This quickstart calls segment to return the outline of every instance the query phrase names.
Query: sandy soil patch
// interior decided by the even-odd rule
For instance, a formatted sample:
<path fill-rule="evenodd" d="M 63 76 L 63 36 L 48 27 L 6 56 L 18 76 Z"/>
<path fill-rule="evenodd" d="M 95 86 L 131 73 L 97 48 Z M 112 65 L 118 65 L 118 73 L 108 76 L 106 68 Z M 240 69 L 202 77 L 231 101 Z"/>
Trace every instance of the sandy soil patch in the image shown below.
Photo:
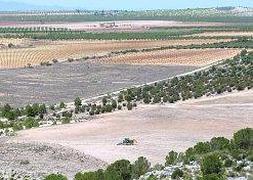
<path fill-rule="evenodd" d="M 61 61 L 67 60 L 69 58 L 78 58 L 88 56 L 100 55 L 104 55 L 110 52 L 115 51 L 130 49 L 139 49 L 156 47 L 178 45 L 202 44 L 205 43 L 213 43 L 223 41 L 230 41 L 228 40 L 217 40 L 211 39 L 207 40 L 195 39 L 193 40 L 178 40 L 156 41 L 147 40 L 127 41 L 34 41 L 30 41 L 29 44 L 33 44 L 35 47 L 23 48 L 0 49 L 0 68 L 15 68 L 27 66 L 29 64 L 33 65 L 37 65 L 43 62 L 51 61 L 54 59 Z M 16 41 L 23 41 L 21 39 Z M 10 42 L 12 41 L 10 38 Z"/>
<path fill-rule="evenodd" d="M 230 58 L 238 54 L 241 51 L 238 49 L 182 49 L 178 50 L 174 49 L 169 49 L 167 50 L 147 52 L 135 53 L 123 55 L 108 58 L 104 58 L 94 61 L 97 62 L 101 63 L 118 64 L 139 64 L 143 65 L 147 64 L 156 65 L 183 65 L 198 66 L 202 66 L 210 64 L 221 60 Z"/>
<path fill-rule="evenodd" d="M 167 154 L 170 150 L 183 151 L 197 142 L 209 140 L 215 136 L 224 136 L 230 138 L 234 132 L 242 128 L 249 127 L 253 127 L 253 107 L 252 103 L 253 91 L 249 91 L 247 94 L 239 93 L 230 97 L 237 101 L 232 104 L 224 105 L 224 101 L 227 101 L 228 97 L 216 99 L 214 104 L 211 103 L 213 99 L 207 100 L 211 102 L 207 106 L 204 102 L 196 104 L 186 102 L 181 104 L 165 105 L 145 105 L 139 106 L 136 110 L 120 112 L 99 116 L 94 120 L 85 123 L 73 124 L 23 131 L 19 132 L 18 136 L 13 139 L 13 141 L 22 142 L 29 142 L 34 141 L 39 142 L 56 143 L 79 150 L 83 152 L 108 162 L 112 162 L 118 159 L 125 158 L 129 159 L 133 161 L 139 156 L 144 156 L 151 160 L 152 163 L 162 162 Z M 117 146 L 116 144 L 122 141 L 126 137 L 135 138 L 139 143 L 134 146 Z"/>

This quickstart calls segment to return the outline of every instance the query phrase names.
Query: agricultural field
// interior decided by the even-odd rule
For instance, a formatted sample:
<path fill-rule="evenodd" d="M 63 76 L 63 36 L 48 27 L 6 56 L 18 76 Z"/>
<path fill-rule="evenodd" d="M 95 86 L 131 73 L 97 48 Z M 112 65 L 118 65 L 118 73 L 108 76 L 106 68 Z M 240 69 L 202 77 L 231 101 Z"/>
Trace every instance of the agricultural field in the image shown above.
<path fill-rule="evenodd" d="M 236 37 L 234 36 L 241 37 L 239 36 L 248 37 L 253 37 L 253 32 L 242 32 L 244 31 L 240 32 L 241 31 L 233 32 L 226 32 L 218 31 L 216 32 L 205 32 L 198 34 L 191 35 L 191 36 L 202 37 L 222 37 L 227 36 Z"/>
<path fill-rule="evenodd" d="M 135 49 L 152 48 L 164 46 L 175 46 L 180 45 L 184 46 L 189 45 L 200 45 L 206 43 L 210 43 L 227 42 L 231 39 L 203 39 L 169 40 L 136 40 L 114 41 L 110 40 L 106 41 L 75 41 L 71 40 L 65 41 L 36 40 L 22 39 L 5 39 L 1 38 L 0 42 L 6 46 L 10 43 L 14 46 L 10 48 L 4 48 L 0 49 L 0 69 L 15 68 L 22 68 L 26 66 L 40 65 L 42 63 L 50 62 L 51 64 L 53 60 L 61 61 L 65 61 L 72 58 L 92 57 L 93 56 L 106 55 L 111 52 L 124 50 L 131 49 Z"/>
<path fill-rule="evenodd" d="M 135 53 L 108 58 L 102 58 L 98 60 L 99 63 L 114 64 L 126 64 L 147 65 L 178 65 L 199 66 L 203 66 L 217 62 L 221 60 L 233 57 L 239 53 L 241 51 L 238 49 L 182 49 L 180 50 L 171 49 L 167 50 L 157 51 L 151 52 Z"/>
<path fill-rule="evenodd" d="M 32 69 L 24 69 L 0 70 L 0 82 L 1 80 L 0 100 L 1 104 L 9 103 L 13 105 L 23 106 L 29 103 L 44 103 L 49 104 L 58 103 L 62 101 L 67 102 L 73 101 L 75 97 L 80 96 L 84 98 L 88 98 L 104 94 L 134 85 L 138 85 L 181 74 L 194 70 L 197 67 L 191 66 L 160 66 L 116 65 L 110 65 L 87 62 L 74 62 L 70 63 L 66 62 L 67 63 L 61 63 L 48 67 L 36 67 Z"/>

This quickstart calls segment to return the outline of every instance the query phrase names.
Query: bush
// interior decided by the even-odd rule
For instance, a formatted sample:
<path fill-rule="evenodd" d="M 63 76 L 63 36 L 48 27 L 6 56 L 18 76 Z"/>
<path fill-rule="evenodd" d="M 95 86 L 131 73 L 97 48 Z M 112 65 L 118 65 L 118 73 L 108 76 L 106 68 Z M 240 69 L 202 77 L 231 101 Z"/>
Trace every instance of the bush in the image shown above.
<path fill-rule="evenodd" d="M 135 161 L 132 167 L 132 178 L 138 179 L 140 176 L 145 174 L 150 169 L 151 163 L 144 157 L 139 157 L 137 161 Z"/>
<path fill-rule="evenodd" d="M 183 171 L 178 168 L 176 168 L 173 172 L 171 176 L 172 179 L 177 179 L 181 177 L 183 177 L 184 174 Z"/>
<path fill-rule="evenodd" d="M 59 107 L 62 109 L 66 107 L 65 103 L 63 102 L 61 102 Z"/>
<path fill-rule="evenodd" d="M 127 160 L 120 160 L 115 162 L 109 166 L 108 167 L 106 171 L 109 172 L 118 174 L 122 179 L 123 180 L 129 180 L 131 179 L 132 171 L 132 167 L 129 161 Z"/>
<path fill-rule="evenodd" d="M 33 127 L 38 127 L 39 125 L 38 121 L 33 118 L 29 117 L 31 118 L 24 119 L 26 120 L 23 122 L 23 125 L 27 128 L 25 129 L 29 129 Z"/>
<path fill-rule="evenodd" d="M 230 146 L 230 141 L 227 139 L 223 137 L 214 137 L 216 138 L 212 138 L 210 144 L 210 145 L 213 151 L 214 150 L 221 150 L 228 149 Z"/>
<path fill-rule="evenodd" d="M 127 104 L 127 109 L 130 110 L 132 110 L 133 109 L 133 105 L 130 103 Z"/>
<path fill-rule="evenodd" d="M 167 157 L 166 155 L 166 159 L 164 160 L 166 160 L 165 164 L 166 166 L 171 165 L 172 165 L 176 164 L 178 155 L 178 153 L 173 151 L 170 151 L 168 155 Z"/>
<path fill-rule="evenodd" d="M 203 175 L 203 177 L 206 177 L 213 174 L 218 175 L 223 175 L 224 172 L 223 169 L 222 163 L 218 155 L 216 154 L 212 154 L 204 156 L 201 162 L 201 171 Z"/>
<path fill-rule="evenodd" d="M 67 180 L 67 177 L 63 176 L 65 175 L 57 174 L 51 174 L 47 176 L 43 179 L 46 180 Z"/>
<path fill-rule="evenodd" d="M 240 130 L 234 134 L 233 139 L 233 141 L 236 147 L 241 149 L 248 150 L 253 149 L 253 129 L 251 128 L 246 128 L 241 130 Z"/>

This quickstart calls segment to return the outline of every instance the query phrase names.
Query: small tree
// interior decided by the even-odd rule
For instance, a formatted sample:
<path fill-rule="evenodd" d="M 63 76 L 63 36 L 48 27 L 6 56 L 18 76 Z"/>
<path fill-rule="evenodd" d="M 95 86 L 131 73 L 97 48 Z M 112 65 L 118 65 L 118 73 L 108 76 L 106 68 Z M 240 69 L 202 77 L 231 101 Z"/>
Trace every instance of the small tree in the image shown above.
<path fill-rule="evenodd" d="M 135 161 L 132 167 L 132 178 L 134 179 L 138 179 L 140 176 L 145 174 L 150 169 L 151 163 L 144 157 L 139 157 L 137 161 Z"/>
<path fill-rule="evenodd" d="M 59 107 L 62 109 L 66 107 L 65 103 L 63 102 L 61 102 Z"/>
<path fill-rule="evenodd" d="M 165 164 L 166 166 L 171 165 L 172 165 L 176 164 L 177 156 L 178 158 L 178 153 L 174 151 L 170 151 L 168 155 L 167 157 L 166 155 L 166 159 L 164 160 L 166 160 Z"/>
<path fill-rule="evenodd" d="M 178 168 L 176 168 L 173 172 L 171 176 L 172 179 L 177 179 L 183 177 L 184 174 L 182 170 Z"/>
<path fill-rule="evenodd" d="M 82 102 L 80 98 L 78 97 L 77 97 L 74 102 L 75 105 L 78 109 L 82 104 Z"/>
<path fill-rule="evenodd" d="M 131 178 L 132 171 L 132 167 L 129 161 L 127 160 L 119 160 L 115 162 L 109 166 L 108 167 L 106 171 L 110 172 L 114 172 L 115 174 L 119 174 L 119 175 L 122 179 L 123 180 L 130 180 Z"/>
<path fill-rule="evenodd" d="M 253 129 L 251 128 L 247 128 L 240 130 L 234 134 L 233 139 L 233 141 L 236 146 L 237 147 L 241 149 L 248 150 L 253 149 Z"/>
<path fill-rule="evenodd" d="M 222 162 L 217 154 L 215 154 L 205 155 L 201 162 L 201 171 L 204 179 L 205 179 L 211 175 L 213 176 L 214 175 L 220 177 L 222 177 L 224 172 Z"/>
<path fill-rule="evenodd" d="M 51 174 L 47 176 L 43 179 L 46 180 L 67 180 L 67 177 L 63 176 L 65 175 L 59 174 Z"/>

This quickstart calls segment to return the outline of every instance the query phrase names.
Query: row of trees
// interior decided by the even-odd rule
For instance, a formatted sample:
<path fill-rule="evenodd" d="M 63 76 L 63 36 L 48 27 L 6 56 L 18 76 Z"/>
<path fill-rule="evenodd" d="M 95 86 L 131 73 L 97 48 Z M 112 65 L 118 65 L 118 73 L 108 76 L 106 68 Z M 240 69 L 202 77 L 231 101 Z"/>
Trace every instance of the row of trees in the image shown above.
<path fill-rule="evenodd" d="M 191 30 L 185 29 L 187 30 L 173 31 L 155 30 L 140 32 L 96 32 L 74 31 L 65 30 L 61 31 L 49 31 L 49 29 L 46 33 L 45 31 L 41 32 L 40 31 L 36 32 L 32 32 L 24 31 L 26 32 L 6 33 L 1 35 L 1 37 L 6 38 L 27 38 L 38 39 L 61 40 L 71 40 L 77 39 L 100 40 L 138 40 L 143 39 L 152 40 L 156 40 L 179 39 L 201 39 L 199 38 L 205 39 L 218 38 L 222 39 L 227 38 L 232 38 L 230 37 L 195 37 L 184 37 L 184 35 L 190 35 L 203 32 L 202 30 L 194 30 L 196 29 Z M 234 38 L 238 38 L 236 37 L 231 37 Z"/>
<path fill-rule="evenodd" d="M 62 28 L 48 27 L 44 26 L 46 27 L 0 27 L 0 33 L 19 33 L 24 34 L 28 33 L 45 32 L 65 32 L 70 31 L 70 30 L 66 28 Z"/>
<path fill-rule="evenodd" d="M 175 77 L 166 81 L 159 82 L 151 85 L 146 85 L 142 87 L 130 88 L 119 93 L 118 100 L 124 100 L 128 102 L 139 101 L 143 102 L 147 104 L 152 103 L 172 103 L 176 102 L 180 100 L 185 100 L 193 98 L 197 98 L 201 97 L 205 95 L 207 96 L 219 94 L 226 92 L 230 92 L 236 90 L 240 91 L 246 89 L 251 89 L 253 86 L 252 72 L 253 66 L 253 53 L 248 53 L 245 49 L 241 54 L 237 56 L 232 59 L 228 60 L 221 64 L 213 66 L 210 69 L 197 72 L 193 74 L 179 77 Z"/>
<path fill-rule="evenodd" d="M 170 166 L 172 167 L 182 163 L 186 165 L 192 162 L 197 162 L 200 166 L 199 172 L 192 177 L 182 168 L 175 168 L 171 176 L 172 179 L 186 179 L 197 178 L 201 180 L 225 180 L 229 174 L 227 172 L 228 168 L 232 168 L 235 172 L 241 171 L 243 167 L 247 166 L 247 163 L 242 164 L 238 163 L 239 161 L 244 162 L 248 161 L 253 162 L 252 152 L 253 153 L 253 128 L 246 128 L 240 130 L 234 134 L 232 139 L 230 140 L 223 137 L 213 137 L 210 142 L 200 142 L 183 153 L 178 153 L 173 151 L 169 152 L 166 158 L 165 166 Z M 165 167 L 162 165 L 157 165 L 152 168 L 148 160 L 144 157 L 141 157 L 132 164 L 127 160 L 119 160 L 111 164 L 104 170 L 100 170 L 93 172 L 80 172 L 75 175 L 75 180 L 129 180 L 136 179 L 148 172 L 154 170 L 161 170 Z M 60 174 L 52 174 L 45 177 L 45 180 L 66 180 L 67 178 Z M 150 175 L 147 180 L 158 180 L 156 176 Z"/>

